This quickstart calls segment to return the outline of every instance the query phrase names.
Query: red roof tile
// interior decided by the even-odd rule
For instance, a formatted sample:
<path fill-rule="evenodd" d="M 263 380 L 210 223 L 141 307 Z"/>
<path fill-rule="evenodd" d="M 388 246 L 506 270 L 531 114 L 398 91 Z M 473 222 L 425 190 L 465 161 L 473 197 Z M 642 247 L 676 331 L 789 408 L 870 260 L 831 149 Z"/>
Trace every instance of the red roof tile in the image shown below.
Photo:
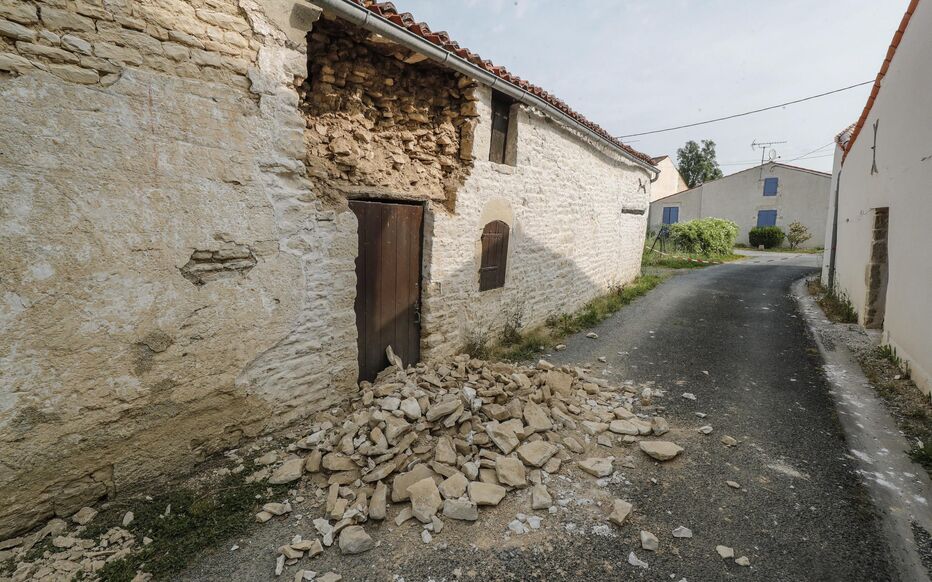
<path fill-rule="evenodd" d="M 399 12 L 392 2 L 376 2 L 372 0 L 351 0 L 355 3 L 399 26 L 421 37 L 444 50 L 472 63 L 501 79 L 518 87 L 534 95 L 563 112 L 571 118 L 630 155 L 650 165 L 654 164 L 652 157 L 636 150 L 616 139 L 604 129 L 569 107 L 566 103 L 537 86 L 509 72 L 505 67 L 496 65 L 451 40 L 447 32 L 432 32 L 426 23 L 420 23 L 408 12 Z"/>
<path fill-rule="evenodd" d="M 911 0 L 911 1 L 897 31 L 895 33 L 885 59 L 877 76 L 870 95 L 859 119 L 855 124 L 845 148 L 844 160 L 858 137 L 867 119 L 880 90 L 882 82 L 889 69 L 891 63 L 911 19 L 919 3 L 919 0 Z"/>

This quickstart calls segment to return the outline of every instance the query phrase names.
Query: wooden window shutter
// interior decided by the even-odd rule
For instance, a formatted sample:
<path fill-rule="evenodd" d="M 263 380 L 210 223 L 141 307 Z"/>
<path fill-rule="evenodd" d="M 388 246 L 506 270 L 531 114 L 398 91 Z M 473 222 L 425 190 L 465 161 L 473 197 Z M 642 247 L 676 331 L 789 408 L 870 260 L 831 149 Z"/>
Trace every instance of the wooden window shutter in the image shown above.
<path fill-rule="evenodd" d="M 492 130 L 489 161 L 497 163 L 504 164 L 510 113 L 510 102 L 503 96 L 497 94 L 493 94 L 492 103 Z"/>
<path fill-rule="evenodd" d="M 503 287 L 505 282 L 509 236 L 509 226 L 501 221 L 493 221 L 485 225 L 481 239 L 481 264 L 479 274 L 480 291 L 488 290 Z"/>

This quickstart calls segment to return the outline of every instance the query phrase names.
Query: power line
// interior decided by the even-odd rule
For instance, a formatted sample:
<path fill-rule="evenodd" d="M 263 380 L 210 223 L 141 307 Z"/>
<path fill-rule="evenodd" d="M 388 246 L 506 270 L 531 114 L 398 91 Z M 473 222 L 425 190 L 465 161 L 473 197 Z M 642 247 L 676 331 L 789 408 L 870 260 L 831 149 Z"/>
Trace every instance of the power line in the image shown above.
<path fill-rule="evenodd" d="M 834 156 L 835 153 L 816 156 L 802 156 L 784 161 L 779 159 L 774 163 L 787 163 L 800 160 L 809 160 L 820 159 Z M 760 160 L 747 160 L 749 161 L 722 163 L 718 166 L 727 166 L 748 165 L 752 164 L 756 166 L 760 164 Z"/>
<path fill-rule="evenodd" d="M 807 153 L 787 161 L 794 161 L 805 158 L 810 155 L 819 151 L 827 147 L 835 144 L 834 140 Z"/>
<path fill-rule="evenodd" d="M 872 80 L 845 87 L 827 92 L 759 109 L 700 122 L 688 124 L 652 131 L 616 136 L 617 139 L 623 139 L 633 137 L 656 134 L 718 122 L 763 112 L 811 100 L 845 91 L 873 83 L 876 81 Z"/>

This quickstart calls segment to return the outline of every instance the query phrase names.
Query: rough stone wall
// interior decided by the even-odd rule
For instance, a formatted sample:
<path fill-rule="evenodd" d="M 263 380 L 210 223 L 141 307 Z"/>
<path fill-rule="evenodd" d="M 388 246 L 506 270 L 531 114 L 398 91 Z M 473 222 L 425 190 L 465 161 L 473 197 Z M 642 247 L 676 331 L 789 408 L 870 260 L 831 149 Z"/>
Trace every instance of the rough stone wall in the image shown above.
<path fill-rule="evenodd" d="M 478 113 L 473 82 L 397 45 L 336 20 L 323 18 L 308 37 L 309 77 L 304 89 L 303 109 L 308 118 L 306 135 L 307 161 L 311 176 L 321 191 L 337 202 L 356 196 L 383 196 L 437 200 L 454 210 L 456 193 L 470 170 L 472 133 Z"/>
<path fill-rule="evenodd" d="M 355 219 L 323 206 L 306 175 L 304 129 L 297 90 L 306 78 L 305 36 L 277 23 L 294 21 L 293 14 L 280 14 L 280 0 L 84 0 L 0 1 L 0 263 L 0 537 L 55 514 L 65 515 L 101 496 L 182 468 L 215 449 L 343 399 L 356 377 L 354 295 Z"/>
<path fill-rule="evenodd" d="M 518 106 L 512 108 L 512 128 L 517 128 L 515 167 L 488 162 L 491 127 L 491 90 L 483 89 L 478 103 L 480 116 L 475 133 L 474 168 L 458 195 L 455 214 L 433 204 L 425 230 L 429 233 L 425 254 L 427 269 L 423 311 L 425 357 L 439 356 L 460 350 L 470 335 L 480 331 L 494 337 L 515 313 L 526 327 L 543 324 L 549 315 L 572 312 L 613 286 L 627 283 L 639 274 L 649 201 L 650 177 L 647 171 L 594 144 L 537 111 Z M 479 293 L 478 287 L 482 228 L 488 221 L 500 219 L 511 226 L 505 287 Z"/>

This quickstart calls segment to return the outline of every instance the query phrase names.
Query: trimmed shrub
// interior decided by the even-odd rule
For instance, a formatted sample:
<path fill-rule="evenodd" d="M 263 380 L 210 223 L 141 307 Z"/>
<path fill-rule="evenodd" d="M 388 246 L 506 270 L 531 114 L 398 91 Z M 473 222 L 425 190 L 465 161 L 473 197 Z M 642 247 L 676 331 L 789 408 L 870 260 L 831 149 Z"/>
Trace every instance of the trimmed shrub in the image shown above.
<path fill-rule="evenodd" d="M 772 248 L 779 247 L 783 242 L 785 238 L 785 233 L 779 227 L 773 226 L 755 227 L 749 231 L 749 238 L 750 246 L 755 248 L 762 245 L 766 248 Z"/>
<path fill-rule="evenodd" d="M 717 218 L 705 218 L 669 225 L 670 239 L 673 244 L 684 252 L 707 256 L 718 255 L 726 255 L 731 254 L 738 231 L 737 224 L 731 221 Z"/>

